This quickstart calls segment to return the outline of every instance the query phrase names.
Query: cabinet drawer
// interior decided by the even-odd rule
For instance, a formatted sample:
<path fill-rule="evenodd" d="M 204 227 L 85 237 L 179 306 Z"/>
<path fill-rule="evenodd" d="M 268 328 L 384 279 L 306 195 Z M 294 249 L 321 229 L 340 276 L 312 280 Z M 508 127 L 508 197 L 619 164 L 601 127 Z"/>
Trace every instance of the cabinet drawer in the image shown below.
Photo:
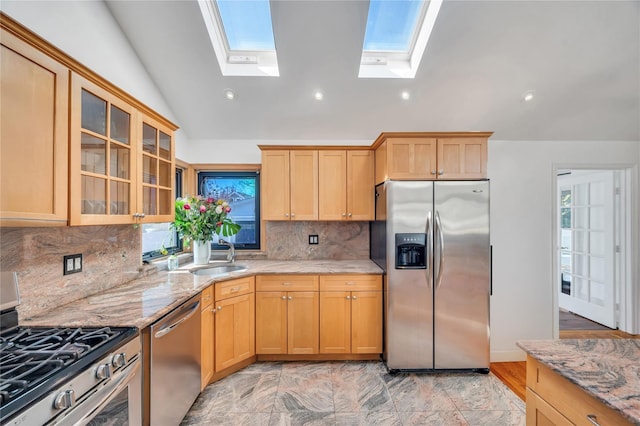
<path fill-rule="evenodd" d="M 318 291 L 319 287 L 319 279 L 317 275 L 258 275 L 256 278 L 256 291 Z"/>
<path fill-rule="evenodd" d="M 625 425 L 632 425 L 623 416 L 566 379 L 553 371 L 548 367 L 529 356 L 527 356 L 527 387 L 534 391 L 541 398 L 549 403 L 570 421 L 575 424 L 594 424 L 588 419 L 591 418 L 601 426 L 612 425 L 620 426 Z"/>
<path fill-rule="evenodd" d="M 201 294 L 201 309 L 203 310 L 213 302 L 213 286 L 209 286 L 203 290 Z"/>
<path fill-rule="evenodd" d="M 320 277 L 320 291 L 382 291 L 382 277 L 379 275 L 325 275 Z"/>
<path fill-rule="evenodd" d="M 248 277 L 246 278 L 242 278 L 221 282 L 215 283 L 215 300 L 217 301 L 229 298 L 254 292 L 254 277 Z"/>

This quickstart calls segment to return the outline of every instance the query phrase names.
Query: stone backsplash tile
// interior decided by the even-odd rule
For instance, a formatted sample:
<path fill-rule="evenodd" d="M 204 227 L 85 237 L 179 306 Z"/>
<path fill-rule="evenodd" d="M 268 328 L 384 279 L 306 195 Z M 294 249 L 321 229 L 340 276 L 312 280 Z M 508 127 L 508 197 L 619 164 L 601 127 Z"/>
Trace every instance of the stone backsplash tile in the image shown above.
<path fill-rule="evenodd" d="M 28 318 L 95 293 L 117 286 L 138 277 L 141 269 L 141 230 L 131 225 L 105 226 L 59 227 L 51 228 L 0 228 L 0 271 L 18 271 L 21 304 L 18 308 L 20 318 Z M 83 272 L 63 276 L 63 255 L 83 253 Z"/>
<path fill-rule="evenodd" d="M 268 259 L 293 260 L 338 259 L 342 260 L 357 259 L 369 259 L 369 222 L 294 222 L 266 222 L 266 250 Z M 309 245 L 308 235 L 319 235 L 319 245 Z"/>

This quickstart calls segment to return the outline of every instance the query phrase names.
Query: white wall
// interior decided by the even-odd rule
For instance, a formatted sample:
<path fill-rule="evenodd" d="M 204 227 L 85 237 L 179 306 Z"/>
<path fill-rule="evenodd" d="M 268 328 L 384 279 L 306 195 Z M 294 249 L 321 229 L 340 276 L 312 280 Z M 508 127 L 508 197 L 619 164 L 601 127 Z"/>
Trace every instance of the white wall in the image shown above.
<path fill-rule="evenodd" d="M 554 177 L 554 165 L 589 165 L 629 166 L 635 169 L 632 192 L 635 196 L 635 218 L 632 223 L 638 224 L 638 170 L 640 163 L 640 142 L 515 141 L 489 141 L 488 174 L 491 181 L 491 238 L 493 246 L 493 295 L 491 301 L 491 358 L 492 362 L 524 359 L 524 353 L 514 345 L 517 340 L 554 338 L 554 322 L 557 318 L 554 306 L 554 292 L 552 272 L 553 245 L 552 240 Z M 636 293 L 640 293 L 639 274 L 637 267 L 634 282 Z M 638 247 L 638 232 L 637 227 L 633 232 L 636 247 Z M 635 264 L 640 263 L 640 257 L 636 249 Z"/>
<path fill-rule="evenodd" d="M 0 10 L 78 61 L 175 123 L 174 114 L 147 73 L 145 69 L 103 1 L 46 1 L 2 0 L 0 4 Z"/>

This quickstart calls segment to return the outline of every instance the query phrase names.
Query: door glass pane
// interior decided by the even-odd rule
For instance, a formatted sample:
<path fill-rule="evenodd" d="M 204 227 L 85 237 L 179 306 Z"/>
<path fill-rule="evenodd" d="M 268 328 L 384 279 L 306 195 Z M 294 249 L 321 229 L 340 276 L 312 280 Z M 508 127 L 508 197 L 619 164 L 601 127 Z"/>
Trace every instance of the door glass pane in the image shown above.
<path fill-rule="evenodd" d="M 130 153 L 130 149 L 126 147 L 120 146 L 114 143 L 111 143 L 110 150 L 110 176 L 117 177 L 124 179 L 129 179 Z"/>
<path fill-rule="evenodd" d="M 590 228 L 593 230 L 604 230 L 605 225 L 604 222 L 604 208 L 602 207 L 592 206 L 590 210 L 589 221 L 590 219 Z"/>
<path fill-rule="evenodd" d="M 588 201 L 589 189 L 589 185 L 587 182 L 582 184 L 578 184 L 574 186 L 573 197 L 574 195 L 574 205 L 579 206 L 584 206 L 588 204 L 589 200 Z"/>
<path fill-rule="evenodd" d="M 87 91 L 83 89 L 81 97 L 81 127 L 102 135 L 106 135 L 106 120 L 107 102 L 99 98 Z"/>
<path fill-rule="evenodd" d="M 130 184 L 125 182 L 111 181 L 110 186 L 110 194 L 111 198 L 110 207 L 110 213 L 114 215 L 129 215 L 129 191 Z"/>
<path fill-rule="evenodd" d="M 590 284 L 590 302 L 600 306 L 604 306 L 604 301 L 606 296 L 605 293 L 605 287 L 604 283 L 591 281 Z"/>
<path fill-rule="evenodd" d="M 594 204 L 599 205 L 604 204 L 605 188 L 604 182 L 600 181 L 595 181 L 590 184 L 590 204 Z"/>
<path fill-rule="evenodd" d="M 157 214 L 156 203 L 157 193 L 157 189 L 153 187 L 149 187 L 145 186 L 143 189 L 143 211 L 145 215 L 153 215 Z"/>
<path fill-rule="evenodd" d="M 159 192 L 160 199 L 159 202 L 159 214 L 164 215 L 168 215 L 172 213 L 173 208 L 173 204 L 171 194 L 171 190 L 160 189 Z"/>
<path fill-rule="evenodd" d="M 561 208 L 561 228 L 571 228 L 571 208 Z"/>
<path fill-rule="evenodd" d="M 596 231 L 597 232 L 589 232 L 590 240 L 590 252 L 595 255 L 604 256 L 605 254 L 605 233 Z"/>
<path fill-rule="evenodd" d="M 81 170 L 83 171 L 100 174 L 106 174 L 106 141 L 89 135 L 82 132 L 81 141 Z"/>
<path fill-rule="evenodd" d="M 81 182 L 82 190 L 81 209 L 83 214 L 106 214 L 106 179 L 95 178 L 88 176 L 82 176 Z"/>
<path fill-rule="evenodd" d="M 574 296 L 582 300 L 587 301 L 589 300 L 589 295 L 588 280 L 578 277 L 574 277 Z"/>
<path fill-rule="evenodd" d="M 130 115 L 113 105 L 111 105 L 111 115 L 110 138 L 124 144 L 129 145 L 130 119 Z"/>
<path fill-rule="evenodd" d="M 589 273 L 588 262 L 588 257 L 584 255 L 574 254 L 574 274 L 582 276 L 587 277 Z"/>
<path fill-rule="evenodd" d="M 605 265 L 604 258 L 596 257 L 591 257 L 589 262 L 590 266 L 590 279 L 598 281 L 604 281 L 605 273 L 604 269 Z"/>
<path fill-rule="evenodd" d="M 172 182 L 171 167 L 171 163 L 165 161 L 159 160 L 159 186 L 170 187 Z"/>
<path fill-rule="evenodd" d="M 589 222 L 588 217 L 589 219 L 589 211 L 588 207 L 576 207 L 574 210 L 574 227 L 577 229 L 584 229 L 588 228 Z"/>
<path fill-rule="evenodd" d="M 157 162 L 156 158 L 150 157 L 146 155 L 143 155 L 143 182 L 146 183 L 157 184 Z"/>
<path fill-rule="evenodd" d="M 571 207 L 571 191 L 569 190 L 565 190 L 561 191 L 561 207 Z"/>
<path fill-rule="evenodd" d="M 585 231 L 574 231 L 574 241 L 575 245 L 574 247 L 574 251 L 583 253 L 588 252 L 589 248 L 588 244 L 589 242 L 588 237 L 589 239 L 589 233 Z"/>
<path fill-rule="evenodd" d="M 170 136 L 161 131 L 160 132 L 159 142 L 160 148 L 159 156 L 164 159 L 170 160 L 171 148 L 171 140 Z"/>
<path fill-rule="evenodd" d="M 143 125 L 143 151 L 156 155 L 157 155 L 156 144 L 156 140 L 157 130 L 145 123 Z"/>

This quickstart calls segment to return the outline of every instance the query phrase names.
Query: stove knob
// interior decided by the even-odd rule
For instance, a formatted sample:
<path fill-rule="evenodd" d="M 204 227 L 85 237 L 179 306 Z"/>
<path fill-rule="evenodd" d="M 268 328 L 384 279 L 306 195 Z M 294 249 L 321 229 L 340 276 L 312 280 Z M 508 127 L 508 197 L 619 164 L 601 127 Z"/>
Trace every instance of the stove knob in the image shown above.
<path fill-rule="evenodd" d="M 68 390 L 62 392 L 58 394 L 54 401 L 54 409 L 62 409 L 67 408 L 71 406 L 75 403 L 75 394 L 73 390 Z"/>
<path fill-rule="evenodd" d="M 114 368 L 118 368 L 124 366 L 126 361 L 126 354 L 124 353 L 118 353 L 113 356 L 112 360 L 112 364 Z"/>
<path fill-rule="evenodd" d="M 99 379 L 105 379 L 111 377 L 111 366 L 108 364 L 102 364 L 104 365 L 99 365 L 96 370 L 96 378 Z"/>

